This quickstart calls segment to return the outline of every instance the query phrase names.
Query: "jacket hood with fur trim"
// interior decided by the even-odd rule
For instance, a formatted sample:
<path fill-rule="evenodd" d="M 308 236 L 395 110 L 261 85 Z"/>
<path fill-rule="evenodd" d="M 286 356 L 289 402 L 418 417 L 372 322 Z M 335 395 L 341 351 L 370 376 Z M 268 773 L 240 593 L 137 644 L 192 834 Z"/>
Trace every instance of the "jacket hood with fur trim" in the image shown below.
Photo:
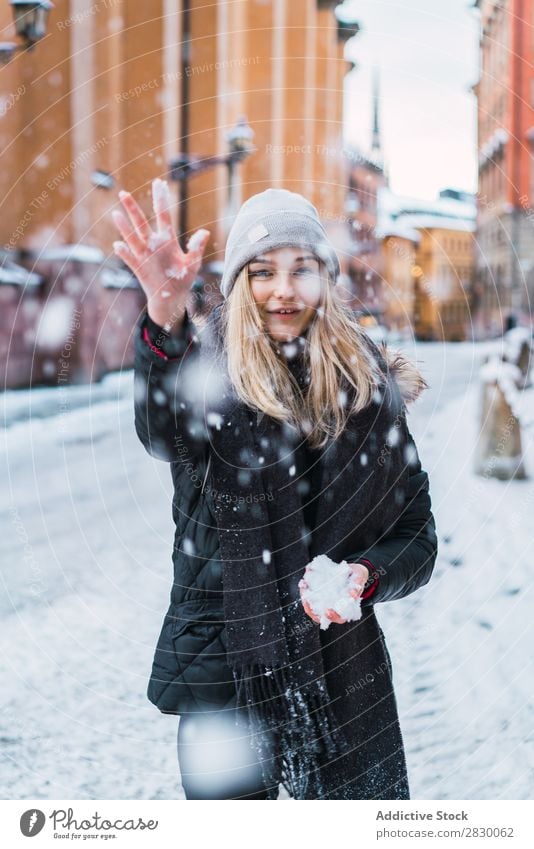
<path fill-rule="evenodd" d="M 404 400 L 407 404 L 416 400 L 424 390 L 428 388 L 428 384 L 422 374 L 415 362 L 407 357 L 401 350 L 392 350 L 388 348 L 386 343 L 381 343 L 377 346 L 380 353 L 386 362 L 388 369 L 395 379 Z"/>

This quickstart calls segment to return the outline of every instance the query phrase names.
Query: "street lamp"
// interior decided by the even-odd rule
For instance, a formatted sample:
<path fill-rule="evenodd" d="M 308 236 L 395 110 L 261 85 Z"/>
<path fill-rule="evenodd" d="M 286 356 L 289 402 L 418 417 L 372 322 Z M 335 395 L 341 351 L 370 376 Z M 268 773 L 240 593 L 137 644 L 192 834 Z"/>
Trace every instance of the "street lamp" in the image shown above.
<path fill-rule="evenodd" d="M 354 18 L 348 20 L 337 18 L 337 37 L 340 42 L 345 43 L 350 39 L 357 35 L 360 31 L 361 27 L 357 20 Z"/>
<path fill-rule="evenodd" d="M 178 233 L 178 237 L 185 237 L 187 230 L 187 202 L 186 191 L 189 178 L 207 171 L 221 164 L 227 165 L 228 171 L 228 182 L 229 186 L 228 203 L 230 213 L 235 206 L 238 187 L 235 177 L 235 166 L 256 150 L 253 144 L 254 132 L 248 124 L 245 115 L 240 115 L 235 126 L 225 134 L 225 138 L 228 143 L 229 150 L 227 154 L 202 157 L 191 154 L 180 153 L 169 161 L 169 180 L 180 183 L 180 197 Z"/>
<path fill-rule="evenodd" d="M 334 13 L 337 23 L 337 35 L 338 41 L 345 43 L 351 38 L 359 34 L 361 30 L 361 26 L 354 14 L 345 8 L 343 4 L 337 5 L 336 6 Z"/>
<path fill-rule="evenodd" d="M 37 2 L 26 2 L 26 0 L 10 0 L 13 14 L 16 34 L 23 40 L 22 44 L 4 42 L 0 44 L 0 62 L 5 65 L 10 61 L 16 51 L 33 49 L 34 45 L 46 35 L 48 15 L 54 4 L 49 0 L 37 0 Z"/>
<path fill-rule="evenodd" d="M 91 172 L 90 180 L 94 186 L 107 190 L 114 188 L 115 184 L 115 179 L 111 173 L 103 169 L 96 169 Z"/>

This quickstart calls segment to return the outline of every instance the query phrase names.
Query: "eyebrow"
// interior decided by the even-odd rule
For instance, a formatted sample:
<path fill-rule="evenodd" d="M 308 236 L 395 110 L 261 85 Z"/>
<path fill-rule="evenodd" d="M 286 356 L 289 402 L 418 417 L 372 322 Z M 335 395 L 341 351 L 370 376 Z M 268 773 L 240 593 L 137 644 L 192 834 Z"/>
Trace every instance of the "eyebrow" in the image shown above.
<path fill-rule="evenodd" d="M 273 265 L 276 263 L 266 258 L 260 256 L 250 261 L 250 265 L 260 262 Z M 295 258 L 294 262 L 297 262 L 307 260 L 317 260 L 317 257 L 310 255 L 300 256 Z"/>

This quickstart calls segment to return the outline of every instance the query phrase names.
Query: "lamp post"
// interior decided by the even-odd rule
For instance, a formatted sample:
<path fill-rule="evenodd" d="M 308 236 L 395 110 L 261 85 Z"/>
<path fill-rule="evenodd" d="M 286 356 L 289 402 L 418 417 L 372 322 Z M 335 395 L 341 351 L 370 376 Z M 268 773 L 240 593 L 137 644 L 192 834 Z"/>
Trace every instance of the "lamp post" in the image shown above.
<path fill-rule="evenodd" d="M 254 133 L 247 123 L 245 116 L 240 116 L 235 126 L 224 135 L 230 150 L 227 158 L 228 176 L 228 193 L 226 213 L 224 219 L 227 233 L 231 224 L 237 213 L 241 202 L 240 184 L 237 178 L 237 172 L 236 165 L 250 154 L 254 149 L 253 143 Z"/>
<path fill-rule="evenodd" d="M 337 17 L 337 39 L 342 43 L 346 43 L 351 38 L 355 37 L 361 30 L 361 26 L 355 17 Z"/>
<path fill-rule="evenodd" d="M 187 230 L 187 214 L 186 191 L 189 178 L 207 171 L 221 164 L 227 165 L 228 171 L 228 211 L 231 215 L 235 209 L 238 190 L 236 178 L 236 165 L 250 155 L 255 149 L 253 145 L 254 134 L 244 115 L 241 115 L 233 128 L 227 132 L 225 136 L 230 151 L 226 154 L 203 157 L 181 153 L 171 159 L 169 165 L 169 179 L 180 183 L 179 230 L 178 237 L 185 238 Z"/>
<path fill-rule="evenodd" d="M 55 7 L 51 0 L 37 0 L 37 2 L 26 2 L 26 0 L 10 0 L 13 14 L 16 34 L 22 39 L 23 43 L 4 42 L 0 44 L 0 64 L 7 64 L 13 57 L 14 53 L 20 50 L 31 50 L 46 34 L 48 17 L 50 10 Z"/>

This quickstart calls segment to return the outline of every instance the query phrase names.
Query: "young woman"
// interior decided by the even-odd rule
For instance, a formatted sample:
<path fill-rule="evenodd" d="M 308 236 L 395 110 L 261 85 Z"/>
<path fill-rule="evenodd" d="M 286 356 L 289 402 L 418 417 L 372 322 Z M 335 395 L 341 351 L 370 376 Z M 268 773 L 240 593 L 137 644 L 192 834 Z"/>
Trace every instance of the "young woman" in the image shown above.
<path fill-rule="evenodd" d="M 137 276 L 147 295 L 147 307 L 135 329 L 135 428 L 150 454 L 170 463 L 174 485 L 174 584 L 155 654 L 147 696 L 164 713 L 179 714 L 178 753 L 186 798 L 277 798 L 280 783 L 296 799 L 409 799 L 409 785 L 392 679 L 392 665 L 373 605 L 406 596 L 429 582 L 438 550 L 428 482 L 406 421 L 406 405 L 427 385 L 412 362 L 375 347 L 335 291 L 340 264 L 313 205 L 300 194 L 271 188 L 246 200 L 235 219 L 227 240 L 221 290 L 225 301 L 213 309 L 203 327 L 188 314 L 186 301 L 210 233 L 198 230 L 183 253 L 172 228 L 167 185 L 156 179 L 153 192 L 157 231 L 153 231 L 131 194 L 119 193 L 127 215 L 117 211 L 114 218 L 123 239 L 114 249 Z M 361 618 L 348 621 L 330 607 L 330 627 L 322 628 L 317 614 L 304 599 L 310 562 L 320 554 L 351 564 L 353 581 L 347 592 L 360 601 Z"/>

